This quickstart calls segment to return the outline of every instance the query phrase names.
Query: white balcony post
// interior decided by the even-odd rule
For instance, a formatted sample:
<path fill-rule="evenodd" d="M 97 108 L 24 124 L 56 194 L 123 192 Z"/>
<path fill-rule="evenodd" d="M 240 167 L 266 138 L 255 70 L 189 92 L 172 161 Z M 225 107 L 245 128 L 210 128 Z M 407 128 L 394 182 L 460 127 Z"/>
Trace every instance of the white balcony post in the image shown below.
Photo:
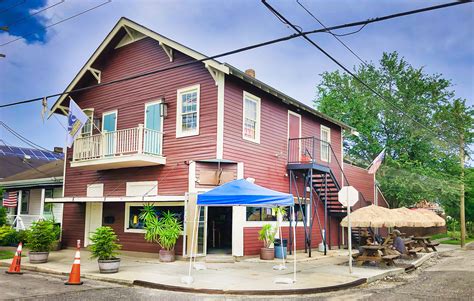
<path fill-rule="evenodd" d="M 21 229 L 20 225 L 21 221 L 21 217 L 20 216 L 22 208 L 22 190 L 19 190 L 18 193 L 17 207 L 16 224 L 16 228 L 17 230 Z"/>
<path fill-rule="evenodd" d="M 107 147 L 106 148 L 107 140 L 105 134 L 105 132 L 102 132 L 101 135 L 101 148 L 99 157 L 101 158 L 105 156 Z"/>
<path fill-rule="evenodd" d="M 142 154 L 143 150 L 143 134 L 144 126 L 143 124 L 139 124 L 138 127 L 138 154 Z"/>
<path fill-rule="evenodd" d="M 41 190 L 40 207 L 40 213 L 39 211 L 40 218 L 43 218 L 44 214 L 45 198 L 45 188 L 42 188 Z"/>

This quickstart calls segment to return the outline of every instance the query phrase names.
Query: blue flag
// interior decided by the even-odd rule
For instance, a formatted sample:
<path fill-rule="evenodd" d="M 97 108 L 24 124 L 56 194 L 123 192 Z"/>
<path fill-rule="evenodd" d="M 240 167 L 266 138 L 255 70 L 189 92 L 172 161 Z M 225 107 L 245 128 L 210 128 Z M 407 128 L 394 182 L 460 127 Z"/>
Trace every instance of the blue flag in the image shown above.
<path fill-rule="evenodd" d="M 68 147 L 71 147 L 75 139 L 80 132 L 82 128 L 88 120 L 88 117 L 76 103 L 71 99 L 70 100 L 68 119 L 68 128 L 67 143 Z"/>

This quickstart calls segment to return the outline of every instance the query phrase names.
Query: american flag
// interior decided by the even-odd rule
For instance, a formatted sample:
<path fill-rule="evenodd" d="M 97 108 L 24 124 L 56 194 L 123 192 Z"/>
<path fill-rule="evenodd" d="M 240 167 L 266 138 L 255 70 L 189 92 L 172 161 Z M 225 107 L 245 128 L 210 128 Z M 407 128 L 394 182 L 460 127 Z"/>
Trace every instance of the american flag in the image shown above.
<path fill-rule="evenodd" d="M 18 199 L 18 191 L 11 191 L 7 193 L 6 192 L 3 198 L 3 206 L 6 207 L 17 207 Z"/>
<path fill-rule="evenodd" d="M 369 174 L 373 174 L 376 173 L 376 172 L 382 163 L 384 159 L 385 155 L 385 148 L 374 160 L 371 165 L 368 171 Z"/>

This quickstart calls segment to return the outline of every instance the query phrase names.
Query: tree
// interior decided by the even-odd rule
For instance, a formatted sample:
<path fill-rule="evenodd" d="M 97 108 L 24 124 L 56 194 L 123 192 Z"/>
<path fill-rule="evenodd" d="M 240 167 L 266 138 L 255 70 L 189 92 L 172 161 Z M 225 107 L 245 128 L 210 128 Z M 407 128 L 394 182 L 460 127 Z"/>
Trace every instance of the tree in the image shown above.
<path fill-rule="evenodd" d="M 385 100 L 375 95 L 349 75 L 338 72 L 323 72 L 321 82 L 317 87 L 317 97 L 314 103 L 317 109 L 356 128 L 361 136 L 345 135 L 344 153 L 354 162 L 367 166 L 384 148 L 386 152 L 385 162 L 376 176 L 390 205 L 394 207 L 410 205 L 422 199 L 438 202 L 459 198 L 459 177 L 453 177 L 459 169 L 459 161 L 455 150 L 458 146 L 457 140 L 447 136 L 445 132 L 440 130 L 440 126 L 444 121 L 439 113 L 453 103 L 454 93 L 451 89 L 451 82 L 443 78 L 441 74 L 427 74 L 423 68 L 415 68 L 396 53 L 384 53 L 378 64 L 361 65 L 354 68 L 354 73 L 365 82 L 384 96 Z M 399 111 L 404 110 L 409 117 Z"/>

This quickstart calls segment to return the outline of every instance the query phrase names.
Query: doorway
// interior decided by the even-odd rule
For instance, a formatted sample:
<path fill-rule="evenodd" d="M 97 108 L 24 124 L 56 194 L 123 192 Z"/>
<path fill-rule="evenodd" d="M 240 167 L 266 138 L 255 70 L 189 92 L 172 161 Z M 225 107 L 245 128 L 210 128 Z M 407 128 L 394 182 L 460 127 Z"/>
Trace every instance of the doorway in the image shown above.
<path fill-rule="evenodd" d="M 232 254 L 232 214 L 233 208 L 229 206 L 230 207 L 208 207 L 207 232 L 207 254 Z"/>

